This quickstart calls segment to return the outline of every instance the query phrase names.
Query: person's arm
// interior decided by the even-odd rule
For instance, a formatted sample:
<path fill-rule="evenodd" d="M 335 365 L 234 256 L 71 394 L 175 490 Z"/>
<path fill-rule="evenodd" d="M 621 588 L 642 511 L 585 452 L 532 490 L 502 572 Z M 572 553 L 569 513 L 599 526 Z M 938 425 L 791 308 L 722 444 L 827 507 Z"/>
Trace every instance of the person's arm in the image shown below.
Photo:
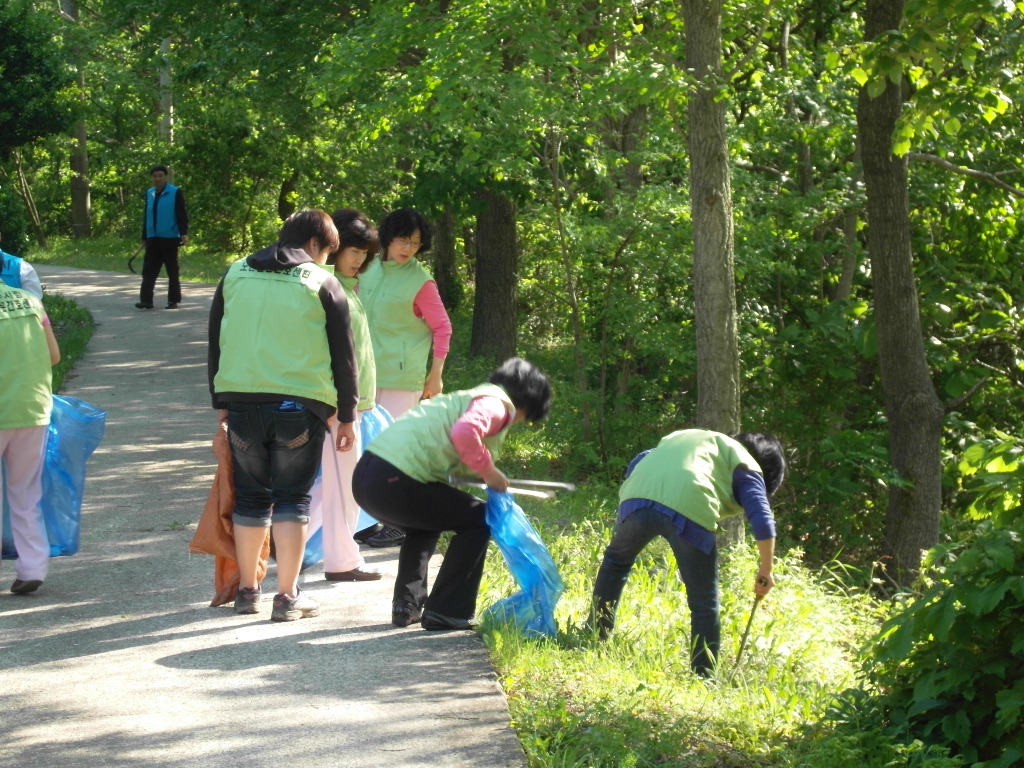
<path fill-rule="evenodd" d="M 177 191 L 175 205 L 175 213 L 180 235 L 180 240 L 182 244 L 187 243 L 189 238 L 188 234 L 189 220 L 183 192 L 179 186 Z"/>
<path fill-rule="evenodd" d="M 219 369 L 220 345 L 219 341 L 224 310 L 224 299 L 223 294 L 224 282 L 222 278 L 216 289 L 211 305 L 208 327 L 208 384 L 214 408 L 218 407 L 214 384 L 215 377 Z M 222 422 L 226 415 L 221 418 Z"/>
<path fill-rule="evenodd" d="M 430 369 L 425 380 L 422 398 L 429 398 L 443 392 L 443 370 L 446 357 L 449 351 L 452 332 L 452 326 L 434 281 L 427 281 L 420 289 L 413 301 L 414 314 L 424 320 L 431 331 L 433 339 L 433 355 Z"/>
<path fill-rule="evenodd" d="M 740 503 L 751 526 L 759 551 L 759 566 L 753 589 L 759 595 L 767 595 L 774 585 L 773 569 L 776 532 L 774 517 L 768 499 L 767 489 L 762 474 L 753 471 L 744 466 L 740 466 L 733 472 L 733 493 L 736 500 Z"/>
<path fill-rule="evenodd" d="M 354 441 L 354 424 L 358 394 L 357 371 L 348 305 L 344 290 L 337 278 L 328 278 L 320 288 L 320 299 L 325 311 L 327 339 L 330 352 L 332 373 L 338 399 L 337 408 L 337 416 L 339 424 L 339 445 L 343 434 L 347 439 L 348 448 L 338 450 L 348 450 Z"/>
<path fill-rule="evenodd" d="M 508 478 L 493 464 L 493 456 L 483 442 L 483 438 L 496 434 L 507 424 L 510 417 L 504 404 L 499 398 L 483 395 L 473 399 L 467 409 L 452 427 L 451 434 L 452 442 L 461 460 L 469 469 L 478 474 L 489 487 L 499 491 L 506 491 L 509 484 Z"/>
<path fill-rule="evenodd" d="M 43 293 L 40 279 L 35 269 L 26 261 L 22 260 L 20 267 L 20 276 L 23 289 L 42 299 Z"/>
<path fill-rule="evenodd" d="M 60 362 L 61 356 L 59 345 L 52 328 L 48 315 L 44 315 L 43 324 L 51 362 L 51 366 L 56 365 Z"/>

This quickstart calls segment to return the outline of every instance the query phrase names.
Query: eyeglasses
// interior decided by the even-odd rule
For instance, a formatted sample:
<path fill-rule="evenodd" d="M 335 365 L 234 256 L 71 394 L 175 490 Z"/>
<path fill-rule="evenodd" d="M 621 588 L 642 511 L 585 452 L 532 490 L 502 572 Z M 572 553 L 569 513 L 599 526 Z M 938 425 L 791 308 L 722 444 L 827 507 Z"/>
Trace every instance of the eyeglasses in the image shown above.
<path fill-rule="evenodd" d="M 422 244 L 420 240 L 413 240 L 408 237 L 397 237 L 393 238 L 392 242 L 402 247 L 412 247 L 418 250 Z"/>

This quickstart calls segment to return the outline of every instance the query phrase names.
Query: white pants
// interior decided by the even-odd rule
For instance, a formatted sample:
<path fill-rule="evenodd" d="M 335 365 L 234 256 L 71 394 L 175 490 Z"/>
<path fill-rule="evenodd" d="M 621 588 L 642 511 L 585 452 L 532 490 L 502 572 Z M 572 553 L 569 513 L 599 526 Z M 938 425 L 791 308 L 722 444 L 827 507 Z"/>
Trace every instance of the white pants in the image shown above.
<path fill-rule="evenodd" d="M 420 403 L 422 395 L 422 390 L 408 391 L 410 390 L 386 389 L 378 388 L 376 394 L 376 401 L 395 419 Z"/>
<path fill-rule="evenodd" d="M 352 494 L 352 476 L 361 451 L 360 423 L 361 415 L 357 413 L 354 427 L 356 438 L 352 450 L 344 452 L 336 451 L 337 427 L 333 427 L 325 437 L 323 452 L 321 481 L 315 484 L 311 490 L 310 521 L 308 529 L 311 534 L 316 530 L 318 521 L 321 525 L 325 572 L 343 572 L 364 566 L 365 562 L 353 537 L 357 530 L 358 506 Z"/>
<path fill-rule="evenodd" d="M 45 579 L 48 573 L 50 548 L 40 505 L 42 494 L 42 474 L 48 431 L 48 425 L 10 429 L 0 429 L 0 453 L 6 472 L 6 489 L 0 478 L 0 500 L 5 492 L 10 511 L 12 533 L 18 556 L 15 562 L 16 578 L 24 581 Z"/>

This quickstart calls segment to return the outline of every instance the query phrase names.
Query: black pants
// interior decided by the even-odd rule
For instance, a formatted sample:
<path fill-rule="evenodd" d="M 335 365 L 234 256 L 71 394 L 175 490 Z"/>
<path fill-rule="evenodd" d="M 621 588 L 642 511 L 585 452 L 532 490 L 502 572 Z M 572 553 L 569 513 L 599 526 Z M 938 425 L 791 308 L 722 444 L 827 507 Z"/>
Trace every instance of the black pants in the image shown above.
<path fill-rule="evenodd" d="M 146 239 L 146 243 L 142 275 L 142 283 L 140 291 L 140 303 L 154 304 L 154 287 L 162 267 L 166 270 L 168 281 L 168 289 L 167 302 L 172 303 L 178 303 L 182 300 L 179 274 L 178 251 L 180 243 L 179 238 L 161 238 L 151 237 Z"/>
<path fill-rule="evenodd" d="M 353 475 L 353 494 L 360 506 L 380 522 L 404 530 L 406 535 L 400 549 L 394 595 L 394 601 L 420 606 L 452 618 L 469 619 L 475 615 L 477 594 L 482 576 L 490 531 L 485 519 L 485 501 L 442 482 L 420 483 L 373 453 L 365 452 L 359 461 Z M 445 556 L 428 596 L 427 578 L 429 561 L 435 551 L 440 534 L 445 531 L 454 531 Z"/>

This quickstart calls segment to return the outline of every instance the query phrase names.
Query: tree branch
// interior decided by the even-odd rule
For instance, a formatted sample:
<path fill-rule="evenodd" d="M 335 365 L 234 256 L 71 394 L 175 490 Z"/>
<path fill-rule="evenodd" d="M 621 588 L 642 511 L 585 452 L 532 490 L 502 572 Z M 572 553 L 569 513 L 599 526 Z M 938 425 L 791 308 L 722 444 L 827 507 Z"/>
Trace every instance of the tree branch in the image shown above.
<path fill-rule="evenodd" d="M 992 183 L 1017 197 L 1024 198 L 1024 191 L 1005 183 L 994 174 L 987 172 L 956 165 L 938 156 L 927 153 L 908 153 L 908 159 L 912 161 L 921 161 L 931 163 L 951 172 L 975 178 Z"/>

